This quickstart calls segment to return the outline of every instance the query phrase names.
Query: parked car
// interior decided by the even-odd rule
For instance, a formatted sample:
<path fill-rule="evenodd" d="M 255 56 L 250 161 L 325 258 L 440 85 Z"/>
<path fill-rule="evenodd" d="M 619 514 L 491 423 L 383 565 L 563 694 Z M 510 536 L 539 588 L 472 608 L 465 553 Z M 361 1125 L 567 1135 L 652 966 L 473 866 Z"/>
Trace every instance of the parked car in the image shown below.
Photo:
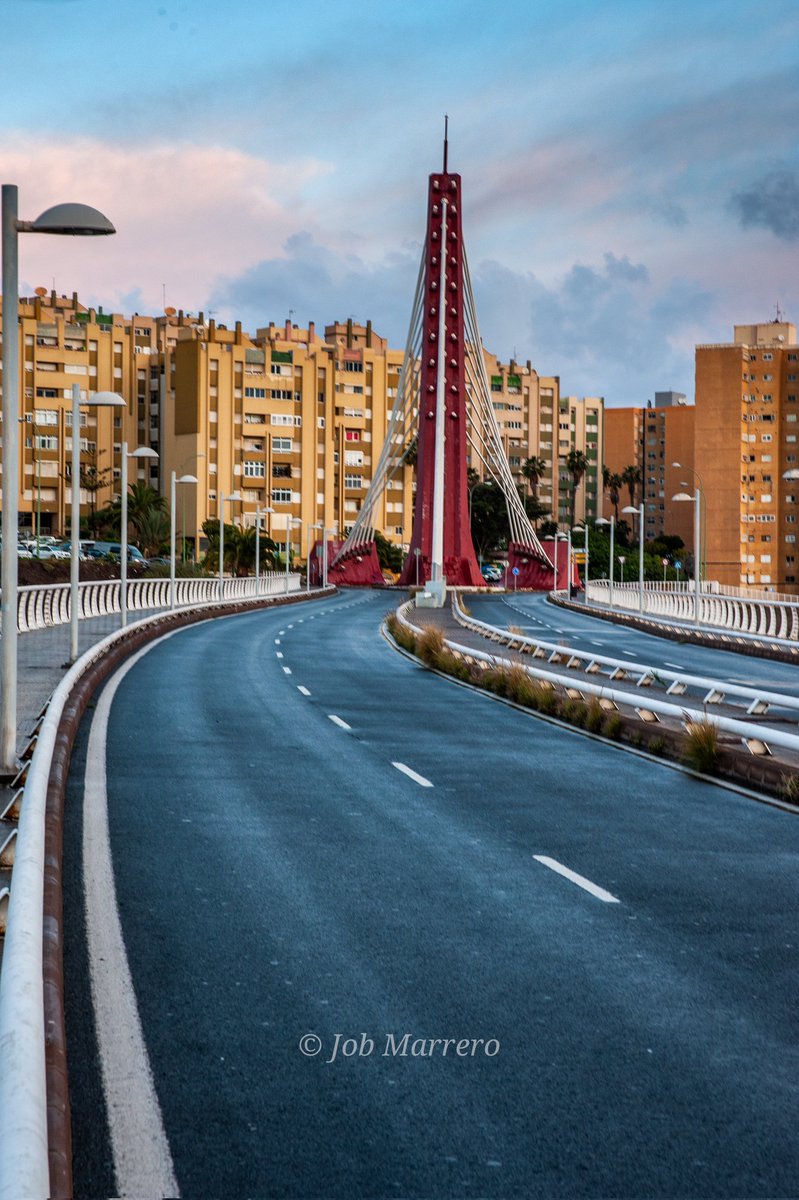
<path fill-rule="evenodd" d="M 105 557 L 118 562 L 121 557 L 121 543 L 96 542 L 90 553 L 91 557 Z M 128 545 L 127 552 L 128 563 L 132 565 L 146 566 L 146 561 L 140 550 L 134 546 Z"/>
<path fill-rule="evenodd" d="M 481 572 L 486 582 L 501 582 L 502 578 L 502 570 L 496 565 L 487 564 L 482 567 Z"/>

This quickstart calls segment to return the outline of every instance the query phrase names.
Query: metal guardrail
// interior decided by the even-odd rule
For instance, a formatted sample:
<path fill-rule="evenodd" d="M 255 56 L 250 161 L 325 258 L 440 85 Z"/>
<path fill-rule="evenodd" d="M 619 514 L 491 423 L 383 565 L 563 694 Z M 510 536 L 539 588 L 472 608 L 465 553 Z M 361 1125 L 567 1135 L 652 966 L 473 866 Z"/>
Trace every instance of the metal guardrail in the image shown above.
<path fill-rule="evenodd" d="M 795 601 L 761 600 L 702 590 L 699 599 L 699 624 L 762 637 L 776 638 L 796 642 L 799 638 L 799 604 Z M 695 617 L 695 597 L 693 592 L 651 586 L 643 589 L 643 609 L 640 603 L 640 591 L 637 583 L 613 583 L 613 608 L 653 617 L 660 617 L 693 624 Z M 608 581 L 592 580 L 588 585 L 586 600 L 592 604 L 610 609 L 609 600 L 610 585 Z"/>
<path fill-rule="evenodd" d="M 652 721 L 652 715 L 670 717 L 684 726 L 709 722 L 717 726 L 719 730 L 736 736 L 752 751 L 755 746 L 764 748 L 758 752 L 769 753 L 769 743 L 799 755 L 799 735 L 757 725 L 718 714 L 708 715 L 705 710 L 665 701 L 647 695 L 643 697 L 640 691 L 633 693 L 605 684 L 596 684 L 524 663 L 514 663 L 533 678 L 546 683 L 559 685 L 570 695 L 583 697 L 593 696 L 600 700 L 610 701 L 614 707 L 630 707 L 642 721 Z M 445 644 L 467 662 L 484 663 L 488 667 L 508 665 L 512 660 L 478 650 L 445 638 Z M 408 601 L 397 610 L 398 620 L 416 634 L 423 632 L 421 628 L 413 625 L 409 618 L 410 611 L 415 607 L 413 601 Z"/>
<path fill-rule="evenodd" d="M 594 653 L 568 646 L 561 642 L 555 643 L 501 629 L 466 615 L 454 593 L 452 607 L 453 615 L 459 624 L 495 642 L 553 663 L 564 661 L 567 669 L 580 670 L 590 674 L 604 674 L 602 668 L 606 668 L 609 680 L 631 677 L 637 688 L 647 688 L 658 683 L 668 684 L 667 694 L 681 695 L 692 689 L 700 691 L 703 705 L 718 705 L 732 698 L 748 703 L 747 715 L 764 715 L 771 706 L 799 712 L 799 697 L 705 677 Z"/>
<path fill-rule="evenodd" d="M 259 576 L 257 591 L 255 576 L 224 578 L 221 597 L 219 577 L 179 578 L 175 579 L 175 608 L 181 608 L 221 601 L 225 602 L 279 594 L 287 590 L 286 572 L 266 572 Z M 18 598 L 18 632 L 28 632 L 70 622 L 70 584 L 63 583 L 19 588 Z M 120 580 L 83 582 L 79 586 L 79 619 L 108 615 L 120 612 Z M 171 580 L 159 577 L 154 579 L 129 580 L 126 601 L 129 612 L 156 609 L 170 609 Z M 288 590 L 295 593 L 301 584 L 299 575 L 291 573 L 288 577 Z"/>
<path fill-rule="evenodd" d="M 103 638 L 79 658 L 56 687 L 37 726 L 34 749 L 27 765 L 23 790 L 13 798 L 19 810 L 11 885 L 0 894 L 5 930 L 0 985 L 0 1200 L 45 1200 L 50 1195 L 43 1002 L 43 908 L 46 800 L 55 743 L 64 707 L 76 683 L 109 648 L 130 635 L 130 625 Z M 222 603 L 286 593 L 286 573 L 276 572 L 262 578 L 257 593 L 254 578 L 224 580 Z M 88 590 L 81 614 L 88 617 L 118 611 L 119 581 L 81 585 Z M 23 600 L 30 619 L 52 624 L 59 622 L 44 618 L 63 611 L 59 598 L 65 585 L 22 590 L 38 594 Z M 178 607 L 214 608 L 220 601 L 218 579 L 179 581 L 192 586 L 178 593 Z M 139 606 L 169 608 L 169 580 L 140 581 Z M 291 594 L 298 593 L 299 575 L 289 575 Z M 161 612 L 137 622 L 141 626 L 162 619 Z M 187 603 L 187 595 L 194 596 L 194 604 Z"/>

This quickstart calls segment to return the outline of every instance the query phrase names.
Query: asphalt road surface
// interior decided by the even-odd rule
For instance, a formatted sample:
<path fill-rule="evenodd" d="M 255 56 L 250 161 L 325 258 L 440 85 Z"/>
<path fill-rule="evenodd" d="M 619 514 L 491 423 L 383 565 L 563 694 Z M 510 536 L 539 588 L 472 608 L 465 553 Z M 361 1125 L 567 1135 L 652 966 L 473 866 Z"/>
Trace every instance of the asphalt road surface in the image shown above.
<path fill-rule="evenodd" d="M 505 597 L 497 595 L 469 596 L 469 606 L 474 618 L 506 629 L 511 624 L 522 630 L 524 634 L 555 642 L 564 642 L 573 647 L 646 665 L 681 670 L 719 680 L 799 695 L 799 671 L 794 664 L 768 660 L 667 639 L 579 612 L 550 604 L 544 595 L 510 593 Z"/>
<path fill-rule="evenodd" d="M 776 1197 L 798 1192 L 796 997 L 798 820 L 793 816 L 543 721 L 439 678 L 397 654 L 378 634 L 387 596 L 355 592 L 331 600 L 207 622 L 160 641 L 102 694 L 82 730 L 71 773 L 67 825 L 67 1003 L 77 1197 L 176 1194 L 186 1197 Z M 98 787 L 107 781 L 112 896 L 103 898 Z M 108 702 L 107 776 L 96 769 Z M 121 939 L 99 941 L 118 908 Z M 93 764 L 83 813 L 86 754 Z"/>

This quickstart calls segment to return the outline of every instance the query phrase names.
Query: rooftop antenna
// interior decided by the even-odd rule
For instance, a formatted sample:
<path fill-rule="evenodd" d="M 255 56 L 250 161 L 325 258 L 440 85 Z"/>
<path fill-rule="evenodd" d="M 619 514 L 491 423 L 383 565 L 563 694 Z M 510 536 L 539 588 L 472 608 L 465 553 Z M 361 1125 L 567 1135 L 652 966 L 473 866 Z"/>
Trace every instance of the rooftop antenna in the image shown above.
<path fill-rule="evenodd" d="M 448 115 L 445 114 L 444 148 L 443 165 L 443 173 L 447 175 L 448 169 Z"/>
<path fill-rule="evenodd" d="M 776 305 L 776 312 L 775 323 L 779 323 L 782 322 L 783 316 L 778 302 Z"/>

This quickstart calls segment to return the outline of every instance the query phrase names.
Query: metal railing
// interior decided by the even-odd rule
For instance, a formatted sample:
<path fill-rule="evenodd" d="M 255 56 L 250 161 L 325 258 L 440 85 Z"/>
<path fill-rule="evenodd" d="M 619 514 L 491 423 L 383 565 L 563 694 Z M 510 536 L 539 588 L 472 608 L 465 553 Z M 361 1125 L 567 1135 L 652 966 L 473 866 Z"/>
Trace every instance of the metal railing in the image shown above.
<path fill-rule="evenodd" d="M 764 637 L 793 641 L 799 640 L 799 603 L 793 600 L 763 600 L 702 589 L 699 595 L 699 625 Z M 641 594 L 637 583 L 613 583 L 613 608 L 650 617 L 696 624 L 696 599 L 693 590 L 677 590 L 651 585 L 643 589 L 643 606 L 641 606 Z M 609 583 L 605 580 L 589 581 L 586 599 L 589 604 L 609 608 Z"/>
<path fill-rule="evenodd" d="M 276 595 L 286 591 L 296 592 L 300 585 L 300 575 L 281 572 L 265 572 L 259 576 L 257 590 L 255 576 L 225 578 L 221 591 L 218 577 L 180 578 L 175 579 L 175 608 L 182 608 L 205 604 Z M 19 588 L 17 619 L 19 632 L 28 632 L 66 623 L 70 621 L 70 584 L 63 583 Z M 108 615 L 120 612 L 120 580 L 80 583 L 79 588 L 79 619 Z M 128 612 L 170 608 L 171 579 L 160 578 L 132 580 L 127 585 Z"/>

